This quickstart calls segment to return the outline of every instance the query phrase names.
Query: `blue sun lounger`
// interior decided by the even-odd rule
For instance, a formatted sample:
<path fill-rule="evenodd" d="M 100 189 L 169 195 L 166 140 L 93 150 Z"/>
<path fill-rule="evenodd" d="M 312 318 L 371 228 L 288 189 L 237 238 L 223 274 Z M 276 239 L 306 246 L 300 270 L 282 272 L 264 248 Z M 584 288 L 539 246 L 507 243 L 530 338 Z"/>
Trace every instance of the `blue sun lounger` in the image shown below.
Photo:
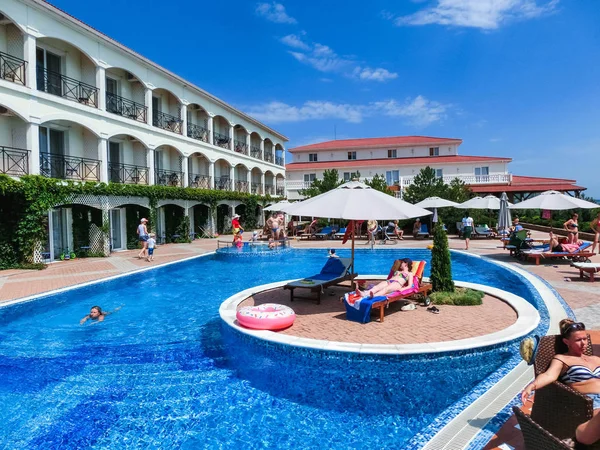
<path fill-rule="evenodd" d="M 329 258 L 320 273 L 303 279 L 288 283 L 284 288 L 290 290 L 291 297 L 291 301 L 297 298 L 301 298 L 315 300 L 314 297 L 295 295 L 295 289 L 308 289 L 312 292 L 317 292 L 316 302 L 320 305 L 321 298 L 321 294 L 326 287 L 339 284 L 344 281 L 353 279 L 357 274 L 350 273 L 350 267 L 353 261 L 349 258 Z"/>

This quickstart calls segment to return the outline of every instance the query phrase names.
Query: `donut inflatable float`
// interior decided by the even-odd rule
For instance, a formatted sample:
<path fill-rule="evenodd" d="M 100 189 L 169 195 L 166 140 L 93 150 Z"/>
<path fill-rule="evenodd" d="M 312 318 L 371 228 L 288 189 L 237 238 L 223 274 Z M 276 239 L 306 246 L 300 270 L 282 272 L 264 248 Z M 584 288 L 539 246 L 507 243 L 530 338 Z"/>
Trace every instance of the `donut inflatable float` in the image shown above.
<path fill-rule="evenodd" d="M 278 330 L 286 328 L 292 325 L 296 317 L 295 312 L 289 307 L 284 305 L 269 303 L 253 306 L 246 306 L 237 310 L 236 317 L 239 324 L 247 328 L 261 330 Z"/>

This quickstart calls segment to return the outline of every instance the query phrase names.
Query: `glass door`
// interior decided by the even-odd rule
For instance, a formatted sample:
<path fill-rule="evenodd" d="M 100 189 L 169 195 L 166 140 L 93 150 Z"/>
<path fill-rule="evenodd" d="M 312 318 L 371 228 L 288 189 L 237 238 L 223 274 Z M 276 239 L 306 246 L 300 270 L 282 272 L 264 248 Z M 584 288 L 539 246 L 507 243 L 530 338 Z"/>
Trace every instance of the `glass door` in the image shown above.
<path fill-rule="evenodd" d="M 114 79 L 106 76 L 106 108 L 109 112 L 118 114 L 122 114 L 122 107 L 119 103 L 117 98 L 118 94 L 118 82 Z"/>
<path fill-rule="evenodd" d="M 123 246 L 121 220 L 121 209 L 111 209 L 110 212 L 110 224 L 111 246 L 111 250 L 122 250 Z"/>
<path fill-rule="evenodd" d="M 37 85 L 38 90 L 47 92 L 51 94 L 61 96 L 62 94 L 62 79 L 61 75 L 62 71 L 61 57 L 42 48 L 38 47 L 36 50 Z"/>
<path fill-rule="evenodd" d="M 152 97 L 152 118 L 153 126 L 159 126 L 159 123 L 158 114 L 160 111 L 160 99 L 157 97 Z"/>
<path fill-rule="evenodd" d="M 109 142 L 109 167 L 110 171 L 109 174 L 111 182 L 119 183 L 123 183 L 124 181 L 121 176 L 121 172 L 120 168 L 121 160 L 120 143 L 116 142 Z"/>
<path fill-rule="evenodd" d="M 52 242 L 53 258 L 56 260 L 61 259 L 61 255 L 65 255 L 70 254 L 69 243 L 67 231 L 67 208 L 60 208 L 52 211 Z"/>

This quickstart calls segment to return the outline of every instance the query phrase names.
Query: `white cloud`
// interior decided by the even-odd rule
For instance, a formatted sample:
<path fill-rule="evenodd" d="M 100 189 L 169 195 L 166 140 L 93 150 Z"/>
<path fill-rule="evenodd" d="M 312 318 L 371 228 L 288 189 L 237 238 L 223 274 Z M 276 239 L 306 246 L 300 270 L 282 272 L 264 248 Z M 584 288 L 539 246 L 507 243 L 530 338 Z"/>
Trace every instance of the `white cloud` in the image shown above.
<path fill-rule="evenodd" d="M 351 61 L 338 55 L 329 47 L 323 44 L 315 43 L 308 51 L 303 53 L 301 52 L 290 51 L 289 53 L 297 60 L 312 67 L 317 70 L 323 72 L 340 72 L 347 68 L 351 63 Z"/>
<path fill-rule="evenodd" d="M 554 11 L 560 0 L 435 0 L 435 4 L 408 16 L 394 18 L 395 25 L 424 25 L 435 24 L 462 27 L 471 27 L 489 30 L 496 29 L 501 25 L 509 21 L 535 18 Z"/>
<path fill-rule="evenodd" d="M 265 18 L 271 22 L 280 23 L 294 24 L 298 21 L 286 13 L 285 8 L 282 4 L 275 2 L 270 3 L 258 3 L 255 10 L 258 15 Z"/>
<path fill-rule="evenodd" d="M 310 46 L 304 42 L 302 40 L 299 36 L 292 34 L 288 35 L 287 35 L 280 39 L 281 42 L 286 45 L 293 48 L 303 50 L 305 51 L 310 50 Z"/>
<path fill-rule="evenodd" d="M 405 123 L 421 128 L 444 119 L 452 105 L 442 104 L 438 102 L 429 100 L 422 96 L 418 96 L 413 99 L 406 99 L 403 103 L 396 100 L 389 100 L 364 104 L 335 103 L 327 101 L 307 101 L 299 107 L 276 101 L 261 105 L 257 105 L 248 109 L 248 113 L 259 120 L 271 123 L 298 122 L 312 120 L 339 119 L 352 123 L 359 123 L 366 117 L 380 115 L 403 118 Z"/>
<path fill-rule="evenodd" d="M 382 82 L 393 79 L 397 78 L 397 73 L 391 72 L 387 70 L 382 68 L 378 68 L 374 69 L 367 67 L 362 68 L 359 66 L 354 69 L 353 74 L 356 77 L 361 80 L 376 81 Z"/>

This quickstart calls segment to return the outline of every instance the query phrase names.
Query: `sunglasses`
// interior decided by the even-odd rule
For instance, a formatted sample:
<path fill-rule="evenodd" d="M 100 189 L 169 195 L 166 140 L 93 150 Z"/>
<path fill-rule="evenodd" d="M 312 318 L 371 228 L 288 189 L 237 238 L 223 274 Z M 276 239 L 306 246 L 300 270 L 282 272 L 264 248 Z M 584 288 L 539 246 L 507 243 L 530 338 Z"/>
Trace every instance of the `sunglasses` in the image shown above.
<path fill-rule="evenodd" d="M 564 331 L 563 336 L 567 336 L 571 333 L 575 331 L 581 331 L 585 330 L 585 326 L 584 324 L 580 322 L 575 322 L 577 323 L 573 323 L 567 327 Z"/>

